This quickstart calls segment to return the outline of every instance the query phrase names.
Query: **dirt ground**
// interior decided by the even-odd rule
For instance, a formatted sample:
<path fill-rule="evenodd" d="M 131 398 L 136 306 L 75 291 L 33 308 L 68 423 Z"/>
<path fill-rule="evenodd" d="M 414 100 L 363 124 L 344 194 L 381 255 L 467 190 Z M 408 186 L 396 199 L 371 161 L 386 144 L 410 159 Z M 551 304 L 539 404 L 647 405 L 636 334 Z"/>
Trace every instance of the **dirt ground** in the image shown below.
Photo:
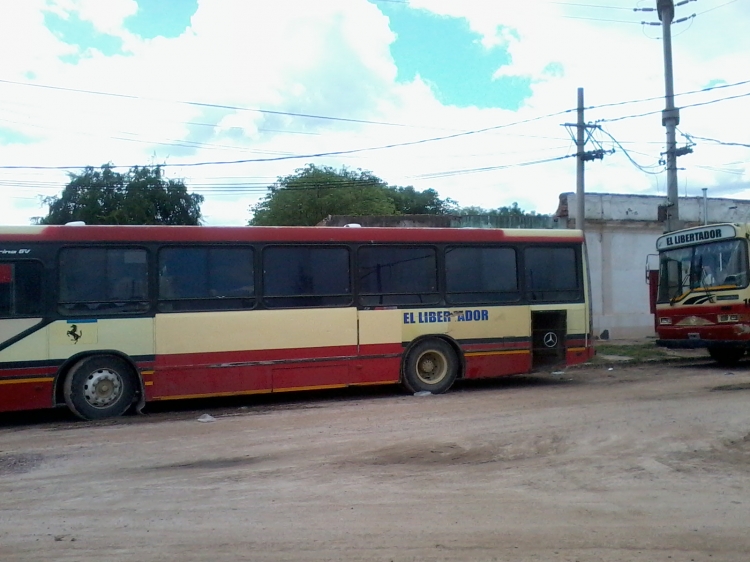
<path fill-rule="evenodd" d="M 55 561 L 405 561 L 748 561 L 750 553 L 750 362 L 730 370 L 699 360 L 631 365 L 615 364 L 566 370 L 564 374 L 547 374 L 462 385 L 444 396 L 405 396 L 394 388 L 152 406 L 145 416 L 129 416 L 104 423 L 78 423 L 63 413 L 0 416 L 0 561 Z M 199 423 L 202 414 L 210 414 L 215 421 Z"/>

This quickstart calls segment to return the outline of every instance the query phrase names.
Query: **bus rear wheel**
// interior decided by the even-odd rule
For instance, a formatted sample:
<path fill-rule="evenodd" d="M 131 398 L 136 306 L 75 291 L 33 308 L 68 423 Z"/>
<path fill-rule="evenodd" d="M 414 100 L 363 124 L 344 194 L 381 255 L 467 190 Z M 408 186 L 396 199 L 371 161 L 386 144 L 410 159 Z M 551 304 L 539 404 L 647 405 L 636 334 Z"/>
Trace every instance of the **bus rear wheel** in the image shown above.
<path fill-rule="evenodd" d="M 737 364 L 741 358 L 745 355 L 746 351 L 744 348 L 730 347 L 709 347 L 708 352 L 712 359 L 721 365 L 726 366 L 732 366 Z"/>
<path fill-rule="evenodd" d="M 67 406 L 77 416 L 86 420 L 97 420 L 120 416 L 132 405 L 136 394 L 135 375 L 132 368 L 122 359 L 112 356 L 90 356 L 79 361 L 69 371 L 64 384 L 64 395 Z"/>
<path fill-rule="evenodd" d="M 432 338 L 421 341 L 410 349 L 404 359 L 402 384 L 411 392 L 419 392 L 428 391 L 434 394 L 443 393 L 451 387 L 458 375 L 458 360 L 452 347 L 442 339 Z"/>

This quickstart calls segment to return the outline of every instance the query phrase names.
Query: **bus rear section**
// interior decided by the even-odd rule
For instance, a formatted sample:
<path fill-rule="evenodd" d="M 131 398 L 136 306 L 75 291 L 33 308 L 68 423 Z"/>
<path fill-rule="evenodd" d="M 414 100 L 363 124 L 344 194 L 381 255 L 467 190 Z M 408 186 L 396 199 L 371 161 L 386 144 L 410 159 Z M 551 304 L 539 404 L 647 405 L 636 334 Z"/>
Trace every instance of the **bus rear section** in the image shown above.
<path fill-rule="evenodd" d="M 593 355 L 586 259 L 582 233 L 567 231 L 506 231 L 453 229 L 216 228 L 190 227 L 32 227 L 0 236 L 0 348 L 0 412 L 66 406 L 84 420 L 118 416 L 134 404 L 152 401 L 401 383 L 411 392 L 445 392 L 456 380 L 511 375 L 584 362 Z"/>
<path fill-rule="evenodd" d="M 730 365 L 740 360 L 750 348 L 750 295 L 748 291 L 748 233 L 746 224 L 715 224 L 681 230 L 664 235 L 656 241 L 659 254 L 659 280 L 656 309 L 657 345 L 669 348 L 706 348 L 712 358 L 720 363 Z"/>

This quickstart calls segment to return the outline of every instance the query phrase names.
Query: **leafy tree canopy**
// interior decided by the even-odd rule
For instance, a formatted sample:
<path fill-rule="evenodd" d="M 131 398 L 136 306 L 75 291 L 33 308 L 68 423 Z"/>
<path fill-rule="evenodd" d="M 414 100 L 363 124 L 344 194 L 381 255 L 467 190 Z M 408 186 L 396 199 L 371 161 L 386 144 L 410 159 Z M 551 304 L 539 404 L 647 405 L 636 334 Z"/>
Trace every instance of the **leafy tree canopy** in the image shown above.
<path fill-rule="evenodd" d="M 457 212 L 462 215 L 483 215 L 507 217 L 532 217 L 536 216 L 543 217 L 550 215 L 539 214 L 534 211 L 528 212 L 520 208 L 516 202 L 513 202 L 512 205 L 500 207 L 496 209 L 486 209 L 477 206 L 461 207 Z"/>
<path fill-rule="evenodd" d="M 440 199 L 434 190 L 419 192 L 412 187 L 393 187 L 368 171 L 320 167 L 310 164 L 292 174 L 278 179 L 269 189 L 269 194 L 260 202 L 249 210 L 254 214 L 248 224 L 257 226 L 306 225 L 315 225 L 329 215 L 363 216 L 368 215 L 419 214 L 446 214 L 456 206 L 453 201 Z"/>
<path fill-rule="evenodd" d="M 124 174 L 116 172 L 112 164 L 105 164 L 98 170 L 88 166 L 81 174 L 69 173 L 70 180 L 60 196 L 45 197 L 44 202 L 49 208 L 48 216 L 37 218 L 37 224 L 63 224 L 73 221 L 83 221 L 88 224 L 179 225 L 197 225 L 201 223 L 200 206 L 204 199 L 201 195 L 188 193 L 183 181 L 163 178 L 161 166 L 147 167 L 134 167 Z"/>

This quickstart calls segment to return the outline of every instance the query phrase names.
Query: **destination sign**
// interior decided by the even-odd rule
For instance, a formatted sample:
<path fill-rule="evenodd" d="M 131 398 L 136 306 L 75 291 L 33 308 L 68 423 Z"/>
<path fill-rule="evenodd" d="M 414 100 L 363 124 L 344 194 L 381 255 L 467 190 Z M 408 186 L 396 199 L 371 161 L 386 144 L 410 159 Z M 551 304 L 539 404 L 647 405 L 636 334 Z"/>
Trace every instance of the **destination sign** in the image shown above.
<path fill-rule="evenodd" d="M 733 238 L 736 236 L 736 231 L 733 225 L 724 224 L 700 227 L 671 233 L 657 238 L 656 247 L 658 251 L 662 251 L 680 247 Z"/>

